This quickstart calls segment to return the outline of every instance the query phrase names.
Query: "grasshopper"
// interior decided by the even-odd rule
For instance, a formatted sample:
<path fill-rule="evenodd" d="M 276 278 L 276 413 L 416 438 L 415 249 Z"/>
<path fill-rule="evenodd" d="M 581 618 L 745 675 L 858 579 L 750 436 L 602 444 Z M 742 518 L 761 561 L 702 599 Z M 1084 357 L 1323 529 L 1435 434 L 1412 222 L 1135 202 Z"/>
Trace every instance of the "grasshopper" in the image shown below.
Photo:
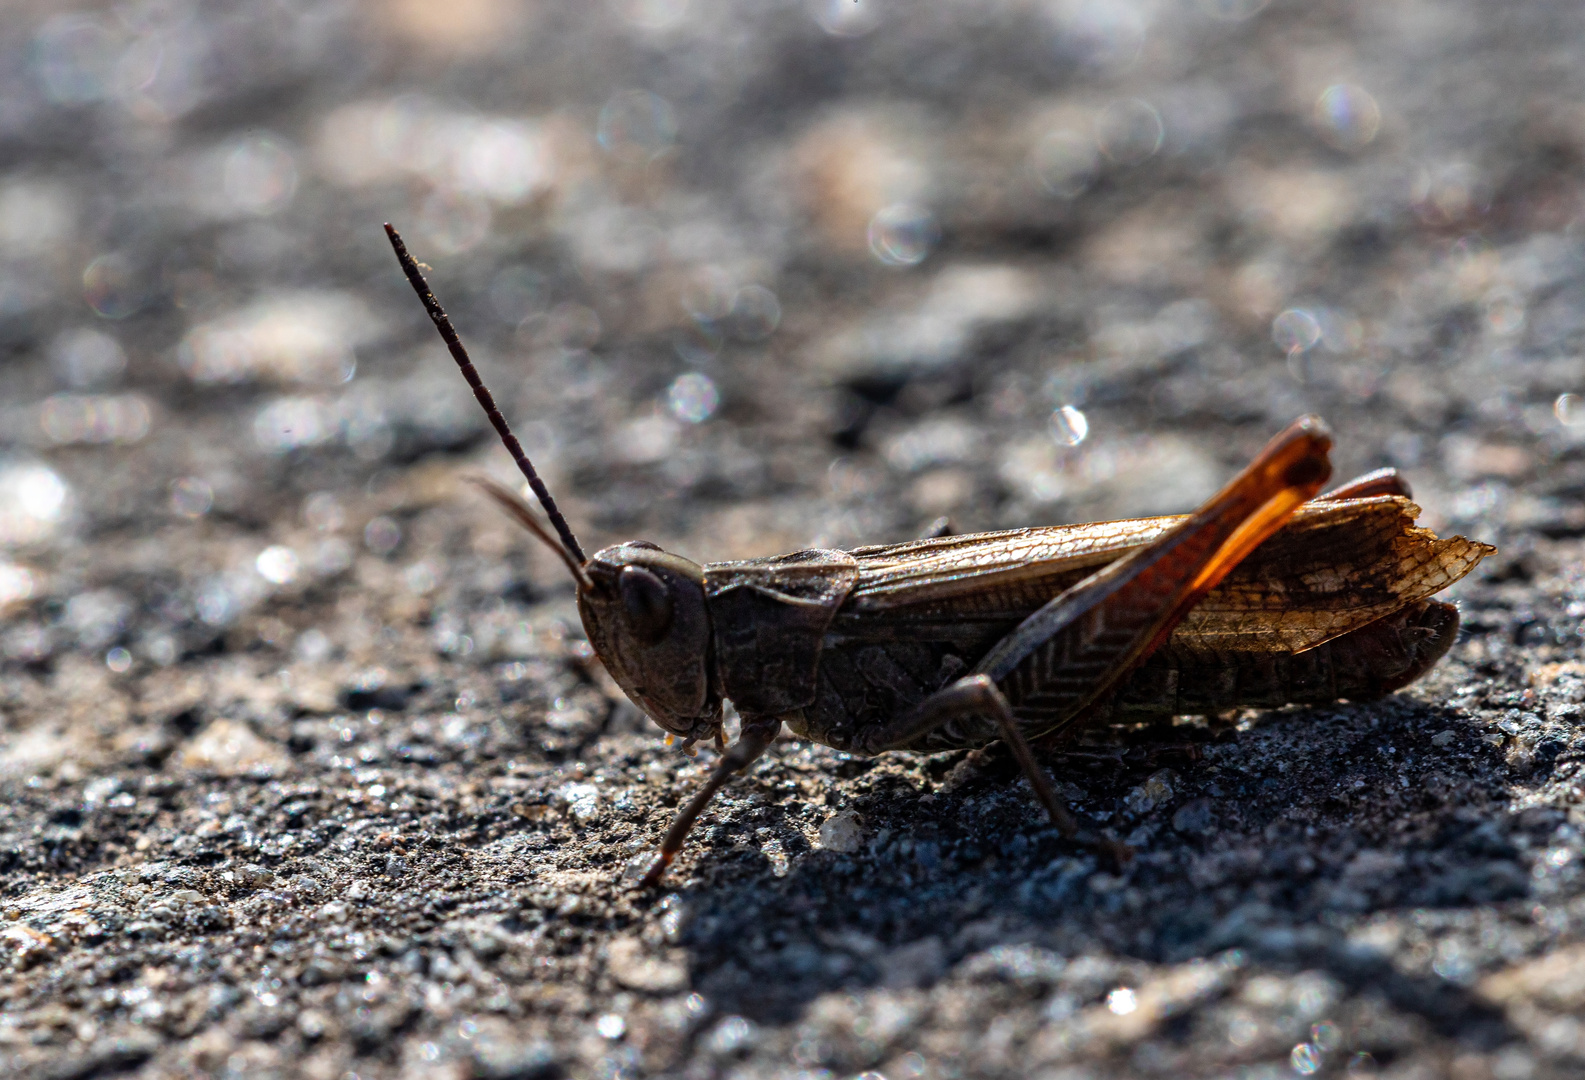
<path fill-rule="evenodd" d="M 402 268 L 551 524 L 549 530 L 515 491 L 482 479 L 483 491 L 560 557 L 576 583 L 579 612 L 593 651 L 631 701 L 686 748 L 711 738 L 723 752 L 705 784 L 679 811 L 640 883 L 657 883 L 716 792 L 763 754 L 783 730 L 849 753 L 933 752 L 1005 742 L 1059 832 L 1118 864 L 1130 857 L 1126 846 L 1082 826 L 1058 800 L 1030 744 L 1050 745 L 1092 723 L 1133 721 L 1238 708 L 1370 699 L 1395 691 L 1429 671 L 1457 637 L 1458 610 L 1430 598 L 1468 573 L 1495 548 L 1460 537 L 1442 539 L 1412 524 L 1419 511 L 1395 470 L 1379 470 L 1324 495 L 1332 436 L 1319 418 L 1303 416 L 1278 435 L 1226 486 L 1193 514 L 944 537 L 844 551 L 811 549 L 768 558 L 701 565 L 646 541 L 627 541 L 587 556 L 484 386 L 456 333 L 394 228 L 385 226 Z M 724 747 L 722 703 L 730 699 L 743 718 L 739 740 Z"/>

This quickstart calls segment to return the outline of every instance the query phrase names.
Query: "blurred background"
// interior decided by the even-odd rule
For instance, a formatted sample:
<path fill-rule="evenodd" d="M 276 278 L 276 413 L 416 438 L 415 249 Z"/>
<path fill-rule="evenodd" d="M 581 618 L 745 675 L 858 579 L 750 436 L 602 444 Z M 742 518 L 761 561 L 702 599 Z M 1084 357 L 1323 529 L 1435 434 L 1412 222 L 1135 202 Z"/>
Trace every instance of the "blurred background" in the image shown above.
<path fill-rule="evenodd" d="M 1320 411 L 1337 427 L 1339 476 L 1388 463 L 1408 469 L 1435 523 L 1493 535 L 1507 519 L 1567 525 L 1585 419 L 1580 288 L 1581 10 L 1570 4 L 1217 0 L 978 0 L 922 6 L 866 1 L 615 0 L 572 7 L 510 0 L 129 1 L 105 5 L 9 4 L 0 25 L 0 447 L 0 600 L 10 612 L 0 653 L 33 664 L 61 649 L 118 650 L 110 666 L 166 665 L 236 629 L 277 593 L 336 583 L 368 556 L 397 566 L 419 598 L 446 586 L 442 564 L 422 557 L 463 535 L 495 561 L 509 536 L 456 498 L 451 475 L 468 463 L 510 469 L 399 275 L 378 227 L 390 219 L 407 239 L 588 547 L 643 534 L 701 560 L 904 539 L 943 513 L 964 530 L 1187 510 L 1274 432 L 1302 411 Z M 288 617 L 242 636 L 315 653 L 325 641 Z M 1575 471 L 1519 498 L 1515 488 L 1561 458 Z"/>

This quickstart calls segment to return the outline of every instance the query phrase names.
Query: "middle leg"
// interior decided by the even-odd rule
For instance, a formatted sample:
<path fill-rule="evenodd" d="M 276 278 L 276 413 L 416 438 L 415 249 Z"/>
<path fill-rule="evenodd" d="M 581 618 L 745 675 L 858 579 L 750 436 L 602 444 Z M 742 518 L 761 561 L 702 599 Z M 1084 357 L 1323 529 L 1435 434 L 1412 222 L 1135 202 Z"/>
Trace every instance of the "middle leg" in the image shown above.
<path fill-rule="evenodd" d="M 1050 820 L 1063 836 L 1093 849 L 1115 867 L 1124 864 L 1133 856 L 1130 849 L 1114 840 L 1085 829 L 1062 804 L 1019 727 L 1009 701 L 988 676 L 976 675 L 961 679 L 937 692 L 894 722 L 871 732 L 861 745 L 864 753 L 875 754 L 904 746 L 953 719 L 968 716 L 988 716 L 996 722 L 999 734 L 1013 755 Z"/>

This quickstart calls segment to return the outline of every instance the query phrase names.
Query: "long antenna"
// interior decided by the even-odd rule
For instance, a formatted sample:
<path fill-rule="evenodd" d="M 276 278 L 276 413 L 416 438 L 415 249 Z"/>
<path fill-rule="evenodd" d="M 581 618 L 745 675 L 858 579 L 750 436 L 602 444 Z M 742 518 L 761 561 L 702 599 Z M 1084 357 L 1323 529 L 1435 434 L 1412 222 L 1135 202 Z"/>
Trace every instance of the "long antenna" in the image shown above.
<path fill-rule="evenodd" d="M 479 487 L 517 521 L 558 555 L 567 567 L 580 589 L 585 590 L 592 588 L 592 583 L 586 571 L 555 539 L 536 518 L 530 506 L 514 491 L 488 476 L 472 476 L 467 478 Z"/>
<path fill-rule="evenodd" d="M 461 372 L 503 443 L 540 503 L 565 548 L 581 566 L 586 561 L 586 557 L 550 492 L 537 473 L 482 380 L 452 325 L 397 231 L 387 222 L 384 228 L 403 270 L 440 334 Z"/>

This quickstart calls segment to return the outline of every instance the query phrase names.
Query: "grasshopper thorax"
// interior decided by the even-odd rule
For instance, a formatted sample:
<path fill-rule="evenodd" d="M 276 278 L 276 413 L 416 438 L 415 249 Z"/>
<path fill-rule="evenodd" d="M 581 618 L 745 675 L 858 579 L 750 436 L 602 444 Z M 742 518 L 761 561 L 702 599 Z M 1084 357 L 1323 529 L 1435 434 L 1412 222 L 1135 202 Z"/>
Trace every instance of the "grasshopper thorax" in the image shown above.
<path fill-rule="evenodd" d="M 712 679 L 712 631 L 701 566 L 646 542 L 634 541 L 602 549 L 583 565 L 589 584 L 579 589 L 579 610 L 589 641 L 606 668 L 629 698 L 667 732 L 693 739 L 711 738 L 719 731 L 722 717 L 721 696 Z"/>

